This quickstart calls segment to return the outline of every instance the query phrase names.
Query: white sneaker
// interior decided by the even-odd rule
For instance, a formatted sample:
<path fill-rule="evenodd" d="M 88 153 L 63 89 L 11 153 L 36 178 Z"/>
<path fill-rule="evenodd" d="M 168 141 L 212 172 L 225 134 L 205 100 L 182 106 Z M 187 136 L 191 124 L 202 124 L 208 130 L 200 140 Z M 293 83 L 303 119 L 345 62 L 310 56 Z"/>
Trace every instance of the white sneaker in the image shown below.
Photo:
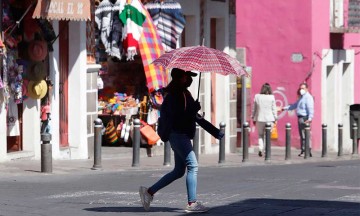
<path fill-rule="evenodd" d="M 191 213 L 192 212 L 196 213 L 197 211 L 197 213 L 206 212 L 210 209 L 206 207 L 200 202 L 198 201 L 195 202 L 190 205 L 187 205 L 185 209 L 185 212 Z"/>
<path fill-rule="evenodd" d="M 148 188 L 144 187 L 145 186 L 140 186 L 139 190 L 139 194 L 141 199 L 142 204 L 145 210 L 148 211 L 150 208 L 150 203 L 152 202 L 153 198 L 153 196 L 148 193 Z"/>

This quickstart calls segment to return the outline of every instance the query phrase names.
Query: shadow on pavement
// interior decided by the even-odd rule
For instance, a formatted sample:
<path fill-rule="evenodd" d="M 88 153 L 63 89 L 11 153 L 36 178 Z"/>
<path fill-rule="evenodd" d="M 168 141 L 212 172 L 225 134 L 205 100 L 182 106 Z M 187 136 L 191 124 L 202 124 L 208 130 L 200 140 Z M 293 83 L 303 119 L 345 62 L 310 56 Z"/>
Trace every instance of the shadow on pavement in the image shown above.
<path fill-rule="evenodd" d="M 138 212 L 145 212 L 143 207 L 142 206 L 132 207 L 124 207 L 118 206 L 120 207 L 105 207 L 87 208 L 83 209 L 87 211 L 98 212 L 116 212 L 120 213 L 121 212 L 127 212 L 131 213 Z M 152 207 L 149 212 L 178 212 L 182 210 L 176 208 L 162 207 Z"/>
<path fill-rule="evenodd" d="M 329 216 L 360 216 L 360 202 L 327 201 L 305 200 L 295 200 L 273 199 L 250 199 L 242 201 L 233 203 L 227 205 L 214 207 L 209 210 L 205 215 L 230 215 L 253 216 L 314 216 L 326 215 Z M 185 213 L 181 215 L 190 215 Z"/>
<path fill-rule="evenodd" d="M 203 215 L 222 215 L 227 216 L 231 215 L 252 216 L 319 216 L 323 215 L 330 216 L 360 216 L 360 202 L 329 201 L 303 200 L 266 199 L 249 199 L 247 200 L 231 203 L 227 205 L 213 207 Z M 83 210 L 94 212 L 126 212 L 130 213 L 145 212 L 143 208 L 139 206 L 137 207 L 122 207 L 106 207 L 86 208 Z M 152 207 L 148 213 L 152 214 L 168 212 L 171 215 L 194 215 L 197 213 L 185 213 L 183 209 L 163 207 Z"/>

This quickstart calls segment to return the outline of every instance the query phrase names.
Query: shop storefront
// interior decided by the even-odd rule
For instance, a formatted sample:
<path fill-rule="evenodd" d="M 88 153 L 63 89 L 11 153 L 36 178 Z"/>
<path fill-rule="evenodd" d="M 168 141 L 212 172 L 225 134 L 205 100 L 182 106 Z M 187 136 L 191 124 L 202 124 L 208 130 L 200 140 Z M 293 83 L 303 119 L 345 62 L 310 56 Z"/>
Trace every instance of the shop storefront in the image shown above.
<path fill-rule="evenodd" d="M 70 148 L 74 148 L 71 158 L 87 158 L 86 131 L 86 106 L 86 101 L 78 98 L 86 98 L 86 84 L 78 85 L 79 81 L 84 79 L 87 70 L 86 57 L 86 37 L 82 38 L 78 34 L 86 35 L 86 25 L 85 21 L 90 20 L 90 0 L 76 1 L 69 0 L 35 1 L 5 0 L 2 3 L 2 10 L 1 36 L 3 44 L 1 57 L 0 106 L 0 160 L 4 161 L 23 157 L 40 158 L 40 133 L 47 132 L 52 133 L 53 158 L 70 158 L 65 156 L 70 154 Z M 60 130 L 66 128 L 68 132 L 74 127 L 85 129 L 81 132 L 74 130 L 75 134 L 68 135 L 67 142 Z M 70 112 L 80 117 L 73 120 L 84 120 L 85 124 L 72 124 Z M 75 90 L 71 97 L 67 97 L 75 86 Z M 70 121 L 65 123 L 59 119 L 63 118 Z M 62 107 L 66 112 L 60 111 Z M 78 139 L 73 137 L 85 137 Z M 79 105 L 70 107 L 74 104 Z"/>
<path fill-rule="evenodd" d="M 217 8 L 223 2 L 216 2 L 216 7 L 206 7 L 205 1 L 148 1 L 133 0 L 134 5 L 129 5 L 126 0 L 39 0 L 35 1 L 21 0 L 3 0 L 2 40 L 4 44 L 1 63 L 6 64 L 13 49 L 18 53 L 14 59 L 17 67 L 11 67 L 10 74 L 7 66 L 1 71 L 0 98 L 0 161 L 23 157 L 40 158 L 40 137 L 42 123 L 48 121 L 42 129 L 52 134 L 53 159 L 87 159 L 93 154 L 94 120 L 99 117 L 103 119 L 104 129 L 112 119 L 112 137 L 104 134 L 104 145 L 131 145 L 131 121 L 136 117 L 151 125 L 156 125 L 157 109 L 163 99 L 160 90 L 168 84 L 169 72 L 150 63 L 165 52 L 181 46 L 191 46 L 200 44 L 200 39 L 205 38 L 205 45 L 214 37 L 207 27 L 210 23 L 211 14 L 218 17 L 217 22 L 223 31 L 218 31 L 214 48 L 226 50 L 227 44 L 227 11 L 208 11 L 208 8 Z M 228 119 L 229 111 L 226 104 L 229 97 L 228 78 L 216 77 L 218 84 L 216 88 L 212 88 L 212 77 L 206 73 L 202 78 L 204 88 L 200 90 L 200 101 L 208 119 L 210 114 L 215 112 L 211 104 L 215 103 L 218 109 L 226 112 L 218 112 L 212 123 L 217 126 L 221 120 Z M 208 135 L 201 133 L 202 153 L 209 153 L 216 149 Z M 12 113 L 18 113 L 17 130 L 10 130 L 8 122 L 9 107 L 15 107 Z M 28 45 L 34 41 L 32 56 L 39 55 L 42 61 L 29 59 Z M 216 98 L 209 97 L 212 89 L 225 96 L 218 99 L 222 103 L 216 103 Z M 126 11 L 136 9 L 139 20 L 128 17 Z M 11 8 L 12 16 L 6 16 L 5 6 Z M 183 6 L 187 22 L 187 31 L 183 31 L 185 27 L 185 19 L 182 13 Z M 11 29 L 7 26 L 15 26 L 11 38 L 7 35 Z M 193 85 L 189 91 L 196 93 L 197 86 Z M 9 106 L 10 99 L 15 106 Z M 144 138 L 142 142 L 149 145 Z M 219 29 L 215 24 L 213 29 Z"/>
<path fill-rule="evenodd" d="M 149 1 L 143 4 L 139 1 L 132 1 L 128 4 L 124 1 L 113 1 L 103 0 L 96 6 L 95 15 L 95 19 L 97 30 L 97 44 L 96 63 L 101 65 L 99 76 L 99 86 L 98 115 L 103 121 L 105 129 L 103 138 L 103 145 L 115 146 L 119 145 L 123 145 L 127 146 L 131 145 L 132 123 L 133 119 L 138 118 L 145 124 L 151 125 L 154 130 L 156 130 L 157 117 L 159 113 L 158 109 L 163 99 L 161 92 L 162 88 L 166 86 L 168 82 L 168 71 L 154 66 L 150 63 L 166 51 L 176 48 L 177 42 L 185 23 L 179 3 L 171 1 L 171 5 L 167 0 L 160 4 L 160 1 Z M 169 13 L 176 13 L 181 21 L 179 25 L 175 26 L 176 32 L 172 32 L 174 38 L 168 37 L 171 33 L 161 31 L 163 23 L 159 22 L 157 18 L 161 9 Z M 150 142 L 143 135 L 142 144 L 152 147 L 156 143 Z M 138 17 L 133 17 L 127 14 L 126 10 L 131 10 Z"/>

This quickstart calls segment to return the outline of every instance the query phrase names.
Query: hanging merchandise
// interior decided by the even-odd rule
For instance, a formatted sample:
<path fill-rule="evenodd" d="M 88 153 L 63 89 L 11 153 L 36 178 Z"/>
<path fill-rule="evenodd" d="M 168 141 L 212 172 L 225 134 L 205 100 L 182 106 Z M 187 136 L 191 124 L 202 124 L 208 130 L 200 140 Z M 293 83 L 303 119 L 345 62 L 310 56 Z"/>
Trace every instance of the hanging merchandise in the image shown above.
<path fill-rule="evenodd" d="M 3 68 L 4 76 L 4 82 L 6 90 L 9 95 L 8 97 L 13 96 L 13 98 L 17 104 L 22 103 L 22 98 L 23 92 L 22 94 L 23 76 L 23 65 L 18 64 L 18 63 L 15 59 L 17 58 L 18 54 L 17 50 L 9 50 L 6 55 Z"/>
<path fill-rule="evenodd" d="M 111 144 L 116 144 L 114 143 L 118 142 L 118 137 L 116 132 L 116 128 L 114 126 L 114 121 L 112 120 L 110 120 L 107 125 L 105 129 L 105 131 L 104 135 L 107 141 Z"/>
<path fill-rule="evenodd" d="M 35 61 L 43 61 L 46 57 L 48 53 L 48 46 L 45 40 L 34 40 L 30 42 L 28 46 L 28 53 L 30 60 Z"/>
<path fill-rule="evenodd" d="M 0 56 L 4 54 L 4 53 L 5 46 L 2 40 L 1 33 L 0 36 Z"/>
<path fill-rule="evenodd" d="M 102 42 L 105 48 L 106 53 L 111 56 L 121 59 L 122 43 L 121 45 L 122 25 L 119 19 L 119 11 L 123 9 L 125 5 L 125 1 L 123 0 L 111 1 L 107 0 L 103 0 L 98 6 L 95 12 L 95 22 L 100 33 L 101 42 Z"/>
<path fill-rule="evenodd" d="M 147 120 L 147 124 L 152 125 L 156 124 L 158 119 L 158 110 L 154 108 L 152 108 L 151 105 L 148 111 Z"/>
<path fill-rule="evenodd" d="M 99 77 L 98 75 L 97 80 L 97 85 L 98 89 L 103 89 L 104 87 L 104 83 L 100 75 Z"/>
<path fill-rule="evenodd" d="M 32 15 L 34 11 L 35 7 L 32 7 L 29 12 L 25 15 L 22 21 L 23 23 L 23 40 L 27 42 L 29 42 L 35 39 L 35 35 L 40 33 L 41 31 L 41 30 L 38 24 L 37 20 L 32 18 Z"/>
<path fill-rule="evenodd" d="M 52 47 L 53 42 L 57 39 L 57 37 L 55 33 L 52 25 L 48 20 L 44 19 L 36 19 L 41 30 L 43 34 L 44 39 L 47 43 L 48 47 L 48 49 L 51 53 L 53 50 L 53 45 Z"/>
<path fill-rule="evenodd" d="M 6 104 L 9 102 L 10 95 L 8 83 L 8 66 L 7 59 L 8 61 L 7 54 L 7 50 L 5 50 L 4 55 L 2 59 L 3 68 L 2 66 L 3 72 L 3 89 L 2 94 L 0 100 Z"/>
<path fill-rule="evenodd" d="M 22 100 L 25 101 L 28 97 L 28 92 L 27 88 L 28 88 L 29 81 L 25 79 L 23 79 L 22 92 Z"/>
<path fill-rule="evenodd" d="M 147 124 L 146 122 L 142 121 L 141 120 L 141 125 L 140 132 L 141 134 L 146 140 L 149 145 L 152 145 L 156 144 L 157 141 L 161 139 L 160 138 L 159 136 L 153 128 L 153 127 Z"/>
<path fill-rule="evenodd" d="M 160 37 L 152 20 L 149 13 L 145 10 L 146 19 L 143 25 L 143 31 L 139 43 L 139 48 L 141 55 L 142 60 L 146 78 L 146 82 L 148 89 L 150 93 L 158 90 L 164 87 L 168 84 L 168 70 L 162 67 L 156 67 L 151 63 L 161 56 L 165 52 L 163 47 L 161 41 Z"/>
<path fill-rule="evenodd" d="M 4 87 L 4 86 L 1 76 L 0 77 L 0 89 L 3 89 Z"/>
<path fill-rule="evenodd" d="M 17 104 L 13 101 L 15 100 L 10 100 L 8 104 L 7 117 L 7 135 L 10 136 L 19 136 L 20 134 L 19 122 L 18 115 L 18 109 Z M 13 99 L 12 97 L 11 99 Z"/>
<path fill-rule="evenodd" d="M 0 55 L 3 55 L 4 53 L 5 46 L 4 45 L 1 38 L 1 33 L 0 35 Z M 3 80 L 2 82 L 1 72 L 0 75 L 0 89 L 3 89 L 4 87 Z"/>
<path fill-rule="evenodd" d="M 125 51 L 128 60 L 134 60 L 134 56 L 137 55 L 138 44 L 143 28 L 142 26 L 145 20 L 145 11 L 146 11 L 143 7 L 142 3 L 138 0 L 128 0 L 125 6 L 120 12 L 119 17 L 124 26 L 123 28 L 122 37 L 123 47 Z"/>
<path fill-rule="evenodd" d="M 145 5 L 146 8 L 149 12 L 156 26 L 160 36 L 162 40 L 163 45 L 166 52 L 170 51 L 176 48 L 178 38 L 179 38 L 185 26 L 185 20 L 184 16 L 182 12 L 181 5 L 177 1 L 173 0 L 155 0 L 151 1 Z"/>
<path fill-rule="evenodd" d="M 27 75 L 27 79 L 31 81 L 39 82 L 44 79 L 45 79 L 46 75 L 45 64 L 42 62 L 32 62 L 28 68 L 26 75 Z"/>
<path fill-rule="evenodd" d="M 48 88 L 47 84 L 45 80 L 41 80 L 40 82 L 30 81 L 29 82 L 27 90 L 28 90 L 28 96 L 34 99 L 42 99 L 46 94 L 48 90 Z"/>

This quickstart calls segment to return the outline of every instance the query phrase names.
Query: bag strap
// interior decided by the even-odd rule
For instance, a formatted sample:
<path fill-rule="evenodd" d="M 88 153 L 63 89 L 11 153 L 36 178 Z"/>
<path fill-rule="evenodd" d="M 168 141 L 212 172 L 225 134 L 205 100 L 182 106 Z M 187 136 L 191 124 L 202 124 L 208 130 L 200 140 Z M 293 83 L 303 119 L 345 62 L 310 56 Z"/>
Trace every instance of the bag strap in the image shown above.
<path fill-rule="evenodd" d="M 185 107 L 184 108 L 184 112 L 186 110 L 187 102 L 185 92 L 183 92 L 184 99 Z"/>

